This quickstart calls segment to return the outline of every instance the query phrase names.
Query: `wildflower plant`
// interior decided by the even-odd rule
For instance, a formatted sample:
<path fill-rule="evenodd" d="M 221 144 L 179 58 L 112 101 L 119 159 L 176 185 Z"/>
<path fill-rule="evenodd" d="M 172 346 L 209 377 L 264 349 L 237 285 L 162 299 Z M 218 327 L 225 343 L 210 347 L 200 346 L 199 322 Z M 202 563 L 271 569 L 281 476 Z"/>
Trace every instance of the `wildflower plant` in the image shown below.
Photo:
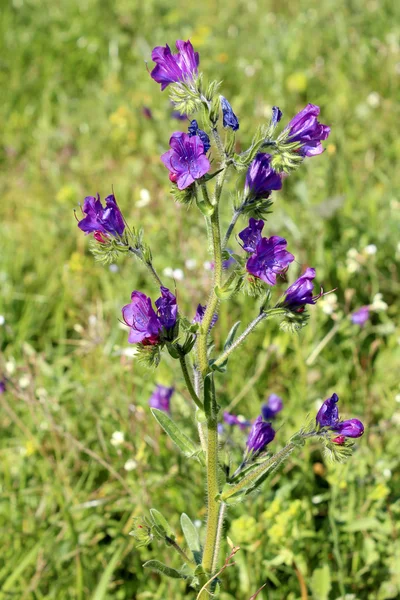
<path fill-rule="evenodd" d="M 338 409 L 338 397 L 335 393 L 323 403 L 315 419 L 311 420 L 284 445 L 273 423 L 283 408 L 283 400 L 273 393 L 261 407 L 259 415 L 236 416 L 228 412 L 217 397 L 215 381 L 229 371 L 229 357 L 247 342 L 250 333 L 271 319 L 279 320 L 281 329 L 295 333 L 307 324 L 308 310 L 324 293 L 314 291 L 315 268 L 308 267 L 283 293 L 276 293 L 277 282 L 287 273 L 295 271 L 295 258 L 286 239 L 278 235 L 263 236 L 265 220 L 273 205 L 273 194 L 282 188 L 286 177 L 312 157 L 323 152 L 322 142 L 327 139 L 331 129 L 318 121 L 319 107 L 309 104 L 277 133 L 284 115 L 278 107 L 273 107 L 270 120 L 258 128 L 249 147 L 236 153 L 236 136 L 240 126 L 239 119 L 228 100 L 219 94 L 220 82 L 206 83 L 199 69 L 200 60 L 190 41 L 176 41 L 177 54 L 168 47 L 155 47 L 151 56 L 156 65 L 150 74 L 163 90 L 168 89 L 175 109 L 189 118 L 188 130 L 173 132 L 161 160 L 168 171 L 174 200 L 189 205 L 203 219 L 212 250 L 211 289 L 194 315 L 183 316 L 174 292 L 165 287 L 154 266 L 150 248 L 144 241 L 144 232 L 129 228 L 113 195 L 106 197 L 105 208 L 98 197 L 87 196 L 83 205 L 83 217 L 78 223 L 79 229 L 93 236 L 92 251 L 103 263 L 112 262 L 117 255 L 132 255 L 142 262 L 157 287 L 151 299 L 139 290 L 132 290 L 130 302 L 122 308 L 122 319 L 129 329 L 128 341 L 137 347 L 139 357 L 148 365 L 156 367 L 166 352 L 178 363 L 190 396 L 198 433 L 198 441 L 190 439 L 181 429 L 177 415 L 171 418 L 170 403 L 173 389 L 158 385 L 149 402 L 153 416 L 187 460 L 197 460 L 204 467 L 207 492 L 207 515 L 205 531 L 200 534 L 187 514 L 182 514 L 180 520 L 187 547 L 183 548 L 177 543 L 177 536 L 158 509 L 150 508 L 150 514 L 136 523 L 133 533 L 140 545 L 147 545 L 154 540 L 162 541 L 179 554 L 183 566 L 178 570 L 155 559 L 143 565 L 168 577 L 184 579 L 195 591 L 199 600 L 217 597 L 223 582 L 222 572 L 230 563 L 219 555 L 226 511 L 232 504 L 247 501 L 249 495 L 258 490 L 269 475 L 310 439 L 319 442 L 333 459 L 340 461 L 350 457 L 355 440 L 363 434 L 365 428 L 358 419 L 340 420 Z M 240 322 L 234 324 L 221 351 L 217 351 L 211 341 L 218 324 L 219 306 L 239 292 L 250 295 L 256 316 L 239 335 Z M 225 464 L 220 452 L 220 436 L 236 427 L 248 434 L 240 464 L 234 469 Z M 228 176 L 234 172 L 243 173 L 245 181 L 237 192 L 230 222 L 222 236 L 220 216 L 224 185 Z M 240 217 L 245 221 L 234 242 L 231 238 Z"/>

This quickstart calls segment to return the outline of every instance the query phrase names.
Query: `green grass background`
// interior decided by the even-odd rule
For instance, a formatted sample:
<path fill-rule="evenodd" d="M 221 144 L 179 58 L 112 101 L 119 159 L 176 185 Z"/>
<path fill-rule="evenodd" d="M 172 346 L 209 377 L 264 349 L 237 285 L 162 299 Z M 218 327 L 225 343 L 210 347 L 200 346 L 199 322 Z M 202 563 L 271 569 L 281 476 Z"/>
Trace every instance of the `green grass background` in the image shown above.
<path fill-rule="evenodd" d="M 0 516 L 2 547 L 0 558 L 0 600 L 132 600 L 193 597 L 184 584 L 142 571 L 142 562 L 154 556 L 178 568 L 180 562 L 166 548 L 136 549 L 130 535 L 134 518 L 152 507 L 162 510 L 179 533 L 179 514 L 184 511 L 204 525 L 205 491 L 200 467 L 183 461 L 150 417 L 147 402 L 155 382 L 177 385 L 172 414 L 189 433 L 195 434 L 188 399 L 175 364 L 168 357 L 155 372 L 148 372 L 127 354 L 127 334 L 119 325 L 120 310 L 134 288 L 156 294 L 137 261 L 119 262 L 117 273 L 96 263 L 88 250 L 88 239 L 78 233 L 72 210 L 88 194 L 108 195 L 112 185 L 129 223 L 144 228 L 160 272 L 167 267 L 184 269 L 185 279 L 178 283 L 179 303 L 189 317 L 207 296 L 210 281 L 203 264 L 209 257 L 200 213 L 174 204 L 160 154 L 167 149 L 170 133 L 182 126 L 172 119 L 168 98 L 150 78 L 145 68 L 153 46 L 190 38 L 199 53 L 206 78 L 223 80 L 223 90 L 240 118 L 240 143 L 245 149 L 257 125 L 268 119 L 272 105 L 281 106 L 285 122 L 309 101 L 321 105 L 322 121 L 332 126 L 326 154 L 309 160 L 284 183 L 266 228 L 285 236 L 299 263 L 315 266 L 325 289 L 337 288 L 338 304 L 332 317 L 319 306 L 311 309 L 310 325 L 297 336 L 280 333 L 276 325 L 263 326 L 231 360 L 227 375 L 217 381 L 220 403 L 225 406 L 240 394 L 236 411 L 253 419 L 269 392 L 280 393 L 285 403 L 275 444 L 278 448 L 315 410 L 316 402 L 337 391 L 343 415 L 362 418 L 367 429 L 348 465 L 330 465 L 316 446 L 307 446 L 246 505 L 236 506 L 229 514 L 226 533 L 240 547 L 235 566 L 225 571 L 222 600 L 247 600 L 267 581 L 258 599 L 387 599 L 400 597 L 399 340 L 399 175 L 395 160 L 399 155 L 399 7 L 390 0 L 250 1 L 169 3 L 163 0 L 68 0 L 59 3 L 35 0 L 2 1 L 0 21 L 0 84 L 1 90 L 0 313 L 6 321 L 0 327 L 0 371 L 10 379 L 9 392 L 0 397 Z M 236 319 L 248 322 L 256 313 L 253 300 L 240 296 L 224 306 L 215 333 L 217 348 Z M 388 308 L 374 313 L 363 330 L 349 323 L 348 314 L 363 304 L 370 304 L 379 292 Z M 233 461 L 238 461 L 244 438 L 236 431 L 232 445 Z M 123 431 L 126 441 L 117 448 L 110 443 L 114 431 Z M 230 193 L 224 199 L 223 222 L 229 222 Z M 143 106 L 151 107 L 153 120 L 143 118 Z M 356 270 L 349 268 L 348 250 L 355 256 Z M 330 342 L 319 351 L 314 351 L 331 331 Z M 197 259 L 194 271 L 185 266 L 186 259 Z M 368 244 L 377 245 L 375 256 L 364 251 Z M 131 458 L 137 465 L 132 471 L 124 467 Z M 228 192 L 239 183 L 233 175 Z M 251 377 L 251 385 L 242 393 L 244 382 Z"/>

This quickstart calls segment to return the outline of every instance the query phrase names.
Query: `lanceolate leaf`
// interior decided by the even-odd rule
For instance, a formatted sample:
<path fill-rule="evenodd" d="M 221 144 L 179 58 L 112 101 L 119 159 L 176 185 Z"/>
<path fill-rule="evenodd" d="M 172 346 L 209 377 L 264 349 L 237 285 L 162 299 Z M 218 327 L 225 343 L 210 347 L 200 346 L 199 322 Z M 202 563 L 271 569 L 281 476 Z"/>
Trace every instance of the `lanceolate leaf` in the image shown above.
<path fill-rule="evenodd" d="M 143 564 L 143 568 L 148 568 L 168 577 L 176 579 L 187 579 L 187 576 L 157 560 L 150 560 Z"/>
<path fill-rule="evenodd" d="M 200 564 L 202 559 L 202 552 L 198 532 L 195 526 L 187 515 L 184 512 L 181 516 L 181 524 L 182 530 L 184 534 L 186 542 L 193 555 L 196 564 Z"/>
<path fill-rule="evenodd" d="M 151 411 L 154 417 L 163 429 L 185 456 L 190 457 L 195 456 L 198 450 L 194 442 L 187 437 L 173 420 L 164 412 L 158 409 L 152 408 Z"/>
<path fill-rule="evenodd" d="M 161 535 L 165 538 L 166 537 L 170 538 L 173 540 L 175 539 L 175 535 L 172 529 L 166 520 L 160 512 L 153 508 L 149 510 L 154 524 L 154 525 L 159 531 Z"/>

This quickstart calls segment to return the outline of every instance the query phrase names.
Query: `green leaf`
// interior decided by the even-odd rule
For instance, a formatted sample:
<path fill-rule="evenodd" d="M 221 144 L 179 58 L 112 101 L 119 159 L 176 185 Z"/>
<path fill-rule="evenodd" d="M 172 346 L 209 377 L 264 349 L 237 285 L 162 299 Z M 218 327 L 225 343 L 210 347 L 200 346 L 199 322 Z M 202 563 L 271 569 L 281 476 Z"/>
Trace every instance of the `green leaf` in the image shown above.
<path fill-rule="evenodd" d="M 108 563 L 92 596 L 92 600 L 102 600 L 106 598 L 107 593 L 109 584 L 112 578 L 114 572 L 117 566 L 126 547 L 126 545 L 121 545 L 115 552 Z"/>
<path fill-rule="evenodd" d="M 150 560 L 143 564 L 143 568 L 148 568 L 168 577 L 176 579 L 187 579 L 187 576 L 157 560 Z"/>
<path fill-rule="evenodd" d="M 241 321 L 237 321 L 232 327 L 228 335 L 224 345 L 224 351 L 228 349 L 232 344 L 234 341 L 236 333 L 240 325 Z M 210 361 L 210 365 L 213 370 L 216 370 L 222 373 L 226 371 L 226 368 L 228 360 L 227 358 L 221 365 L 217 366 L 217 367 L 213 365 L 213 361 Z"/>
<path fill-rule="evenodd" d="M 311 580 L 311 589 L 315 600 L 329 600 L 329 593 L 331 589 L 331 582 L 330 571 L 329 567 L 326 563 L 322 568 L 318 568 L 313 572 Z"/>
<path fill-rule="evenodd" d="M 159 531 L 159 532 L 164 538 L 167 537 L 174 540 L 176 536 L 175 535 L 172 529 L 166 520 L 160 512 L 153 508 L 150 511 L 150 512 L 154 525 Z"/>
<path fill-rule="evenodd" d="M 152 408 L 151 411 L 155 419 L 171 439 L 186 457 L 194 457 L 198 451 L 198 449 L 192 440 L 188 438 L 169 416 L 164 412 L 158 409 Z"/>
<path fill-rule="evenodd" d="M 215 392 L 214 377 L 213 373 L 208 373 L 204 380 L 204 411 L 208 418 L 212 419 L 216 419 L 218 412 L 219 407 L 217 405 Z"/>
<path fill-rule="evenodd" d="M 187 544 L 193 555 L 196 564 L 201 564 L 202 556 L 202 551 L 199 537 L 198 532 L 195 526 L 187 515 L 183 513 L 180 520 L 183 533 Z"/>

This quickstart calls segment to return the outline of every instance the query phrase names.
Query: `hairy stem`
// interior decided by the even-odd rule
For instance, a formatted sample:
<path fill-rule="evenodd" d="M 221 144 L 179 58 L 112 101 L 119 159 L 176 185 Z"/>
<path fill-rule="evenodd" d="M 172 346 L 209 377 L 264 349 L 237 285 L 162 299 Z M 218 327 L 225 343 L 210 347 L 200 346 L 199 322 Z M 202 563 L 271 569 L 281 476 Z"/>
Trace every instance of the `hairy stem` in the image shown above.
<path fill-rule="evenodd" d="M 197 566 L 194 560 L 189 558 L 189 557 L 179 545 L 176 541 L 171 538 L 167 537 L 166 536 L 166 541 L 177 551 L 184 560 L 187 563 L 193 566 Z"/>
<path fill-rule="evenodd" d="M 219 492 L 218 485 L 218 478 L 217 474 L 218 464 L 218 444 L 217 419 L 210 419 L 207 423 L 208 434 L 207 438 L 207 458 L 206 462 L 207 472 L 207 519 L 206 536 L 202 562 L 202 566 L 208 575 L 212 572 L 214 561 L 214 555 L 216 548 L 216 543 L 218 527 L 218 513 L 219 505 L 215 498 Z"/>
<path fill-rule="evenodd" d="M 186 358 L 182 351 L 179 354 L 179 360 L 186 385 L 191 396 L 196 405 L 199 409 L 203 410 L 203 405 L 196 392 L 193 386 L 191 378 L 187 367 Z"/>
<path fill-rule="evenodd" d="M 154 267 L 152 263 L 145 260 L 141 251 L 129 246 L 129 252 L 132 252 L 131 253 L 142 261 L 150 273 L 156 284 L 161 287 L 163 284 Z"/>
<path fill-rule="evenodd" d="M 224 522 L 227 504 L 223 503 L 223 501 L 220 505 L 219 511 L 217 531 L 215 546 L 214 556 L 213 560 L 212 571 L 213 573 L 217 570 L 218 566 L 218 560 L 222 537 Z"/>

